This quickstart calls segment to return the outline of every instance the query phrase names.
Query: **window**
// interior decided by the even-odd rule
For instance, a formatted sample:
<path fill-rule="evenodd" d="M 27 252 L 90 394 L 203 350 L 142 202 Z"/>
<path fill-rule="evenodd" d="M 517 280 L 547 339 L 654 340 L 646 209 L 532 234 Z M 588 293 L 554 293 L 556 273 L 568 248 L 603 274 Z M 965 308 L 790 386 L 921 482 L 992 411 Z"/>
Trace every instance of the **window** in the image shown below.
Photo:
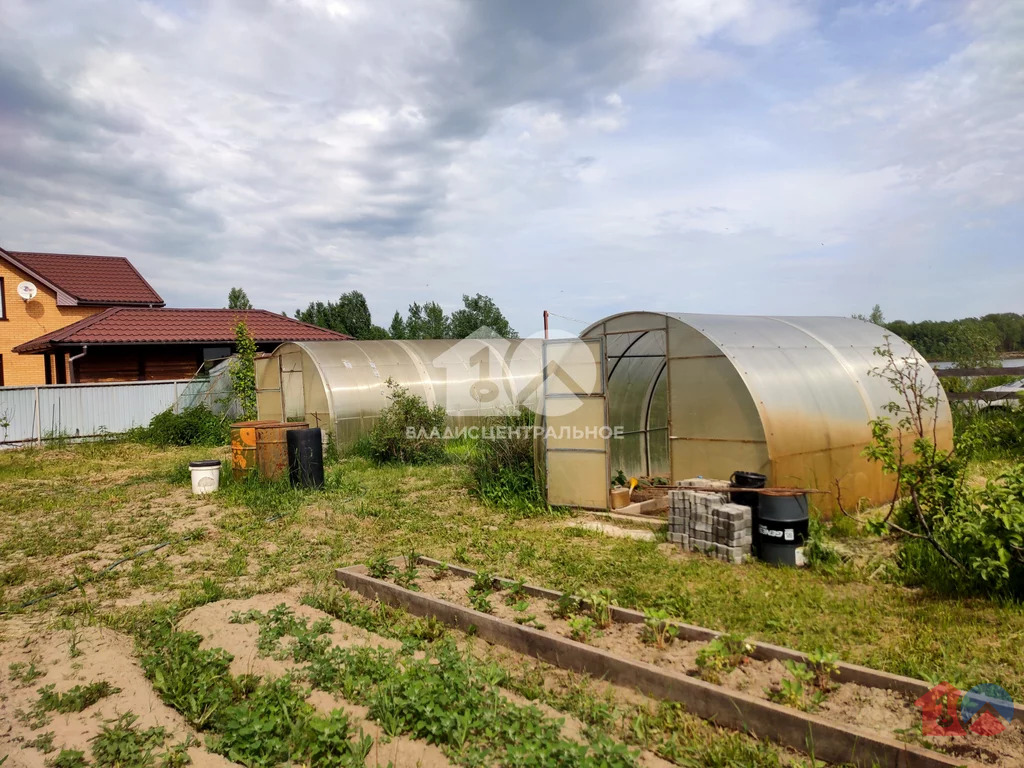
<path fill-rule="evenodd" d="M 6 304 L 4 286 L 4 278 L 0 276 L 0 320 L 7 320 L 6 309 Z M 0 381 L 0 385 L 2 385 L 2 381 Z"/>

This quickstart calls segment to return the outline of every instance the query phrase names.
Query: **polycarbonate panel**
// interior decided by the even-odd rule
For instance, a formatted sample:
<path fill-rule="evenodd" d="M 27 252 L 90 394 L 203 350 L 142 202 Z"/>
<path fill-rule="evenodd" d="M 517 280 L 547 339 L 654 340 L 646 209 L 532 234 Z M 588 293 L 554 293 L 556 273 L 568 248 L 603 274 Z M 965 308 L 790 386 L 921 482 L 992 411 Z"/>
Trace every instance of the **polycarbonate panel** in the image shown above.
<path fill-rule="evenodd" d="M 646 433 L 640 433 L 626 434 L 610 441 L 610 455 L 609 460 L 610 471 L 613 476 L 620 470 L 628 477 L 642 477 L 647 475 L 646 456 Z"/>
<path fill-rule="evenodd" d="M 671 359 L 668 363 L 668 373 L 672 386 L 669 396 L 669 406 L 672 417 L 671 440 L 723 440 L 753 442 L 765 442 L 765 437 L 757 407 L 744 381 L 728 359 L 724 357 L 693 359 Z"/>
<path fill-rule="evenodd" d="M 604 394 L 604 377 L 602 373 L 602 348 L 599 340 L 556 340 L 546 343 L 546 364 L 545 385 L 547 395 L 587 394 Z"/>
<path fill-rule="evenodd" d="M 671 469 L 669 450 L 669 433 L 667 425 L 668 410 L 667 399 L 667 366 L 664 366 L 656 381 L 655 386 L 652 392 L 648 416 L 648 431 L 647 436 L 648 448 L 648 475 L 653 476 L 659 476 L 670 477 Z"/>
<path fill-rule="evenodd" d="M 602 339 L 589 340 L 559 340 L 545 343 L 543 350 L 545 367 L 543 384 L 547 496 L 549 504 L 577 506 L 600 509 L 607 508 L 609 481 L 607 446 L 608 441 L 604 389 L 604 356 Z"/>
<path fill-rule="evenodd" d="M 552 452 L 547 455 L 548 503 L 554 506 L 572 506 L 593 509 L 608 509 L 608 487 L 606 457 L 605 453 Z"/>
<path fill-rule="evenodd" d="M 651 438 L 647 433 L 650 428 L 649 411 L 653 391 L 658 379 L 658 372 L 665 367 L 666 334 L 663 328 L 609 337 L 608 372 L 609 426 L 622 429 L 625 438 L 611 442 L 611 462 L 615 469 L 621 468 L 631 476 L 649 476 L 653 473 L 649 460 Z M 654 440 L 664 447 L 667 432 L 655 435 Z M 666 426 L 663 418 L 659 426 Z M 667 467 L 663 467 L 663 472 L 667 474 Z"/>
<path fill-rule="evenodd" d="M 771 477 L 771 465 L 768 455 L 768 447 L 763 443 L 743 443 L 723 441 L 673 441 L 671 446 L 672 476 L 673 481 L 699 476 L 716 479 L 728 479 L 733 472 L 739 469 L 761 473 Z M 800 485 L 798 482 L 789 485 Z"/>
<path fill-rule="evenodd" d="M 275 357 L 257 358 L 255 364 L 255 369 L 257 393 L 257 410 L 261 419 L 283 420 L 282 402 L 279 359 Z"/>
<path fill-rule="evenodd" d="M 466 339 L 462 340 L 304 342 L 283 344 L 274 351 L 274 359 L 280 359 L 284 375 L 284 402 L 287 415 L 298 415 L 331 430 L 340 446 L 349 445 L 371 428 L 381 410 L 388 404 L 386 382 L 389 378 L 432 405 L 442 405 L 454 426 L 477 422 L 483 418 L 503 415 L 523 407 L 540 408 L 541 340 Z M 269 392 L 259 400 L 271 407 Z"/>
<path fill-rule="evenodd" d="M 860 454 L 871 438 L 868 422 L 885 414 L 884 406 L 897 396 L 888 383 L 871 373 L 886 362 L 872 351 L 890 339 L 896 356 L 917 359 L 924 384 L 940 399 L 934 415 L 938 446 L 949 449 L 952 442 L 952 422 L 944 392 L 930 368 L 907 343 L 872 324 L 843 317 L 770 317 L 634 312 L 603 319 L 583 332 L 583 337 L 600 337 L 604 332 L 628 330 L 628 334 L 606 336 L 611 355 L 645 332 L 668 326 L 668 377 L 667 418 L 672 439 L 669 449 L 673 479 L 712 472 L 723 478 L 738 468 L 767 472 L 772 483 L 820 488 L 831 492 L 838 481 L 847 502 L 853 504 L 862 497 L 879 504 L 891 496 L 893 479 L 883 475 L 877 464 L 868 464 Z M 644 388 L 638 383 L 618 384 L 613 376 L 609 384 L 609 412 L 626 421 L 635 412 L 634 393 Z M 658 374 L 637 365 L 622 371 L 651 385 Z M 833 495 L 816 497 L 818 507 L 828 510 L 835 501 Z M 655 409 L 646 415 L 648 431 L 654 424 Z M 626 402 L 616 402 L 616 394 L 626 396 Z M 653 461 L 654 443 L 647 449 Z"/>
<path fill-rule="evenodd" d="M 547 432 L 547 446 L 549 450 L 564 449 L 604 451 L 607 435 L 601 433 L 601 428 L 604 424 L 604 399 L 600 397 L 581 398 L 577 407 L 570 412 L 562 414 L 550 414 L 546 416 Z"/>

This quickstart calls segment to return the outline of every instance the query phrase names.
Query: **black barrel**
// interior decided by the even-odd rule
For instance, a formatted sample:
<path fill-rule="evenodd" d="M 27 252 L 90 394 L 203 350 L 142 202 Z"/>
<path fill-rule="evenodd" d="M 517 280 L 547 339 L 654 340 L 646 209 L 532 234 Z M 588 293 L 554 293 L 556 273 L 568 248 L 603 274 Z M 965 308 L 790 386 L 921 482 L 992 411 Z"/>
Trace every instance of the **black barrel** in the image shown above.
<path fill-rule="evenodd" d="M 290 484 L 294 487 L 323 488 L 324 484 L 324 476 L 322 430 L 317 428 L 289 430 L 286 434 Z"/>
<path fill-rule="evenodd" d="M 737 470 L 733 473 L 730 479 L 732 488 L 765 488 L 767 481 L 767 477 L 760 473 Z M 753 530 L 757 531 L 757 524 L 760 493 L 753 492 L 735 491 L 730 493 L 730 499 L 732 503 L 750 507 Z M 754 548 L 756 552 L 757 540 L 754 536 Z"/>
<path fill-rule="evenodd" d="M 802 493 L 770 492 L 761 495 L 755 537 L 758 546 L 757 553 L 758 557 L 765 562 L 780 565 L 795 566 L 804 564 L 802 550 L 807 538 L 809 521 L 807 495 Z"/>

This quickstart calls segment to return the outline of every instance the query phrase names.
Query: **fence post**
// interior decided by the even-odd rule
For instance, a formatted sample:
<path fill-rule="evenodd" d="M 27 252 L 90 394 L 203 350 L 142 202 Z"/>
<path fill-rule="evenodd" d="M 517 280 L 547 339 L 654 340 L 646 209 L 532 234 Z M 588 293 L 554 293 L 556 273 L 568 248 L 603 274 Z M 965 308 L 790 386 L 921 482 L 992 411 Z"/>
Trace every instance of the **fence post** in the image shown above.
<path fill-rule="evenodd" d="M 41 421 L 40 398 L 39 394 L 40 390 L 38 386 L 36 386 L 34 391 L 35 397 L 35 425 L 37 437 L 37 445 L 42 446 Z"/>
<path fill-rule="evenodd" d="M 178 381 L 174 379 L 173 388 L 173 399 L 172 412 L 176 414 L 179 413 L 178 406 Z"/>

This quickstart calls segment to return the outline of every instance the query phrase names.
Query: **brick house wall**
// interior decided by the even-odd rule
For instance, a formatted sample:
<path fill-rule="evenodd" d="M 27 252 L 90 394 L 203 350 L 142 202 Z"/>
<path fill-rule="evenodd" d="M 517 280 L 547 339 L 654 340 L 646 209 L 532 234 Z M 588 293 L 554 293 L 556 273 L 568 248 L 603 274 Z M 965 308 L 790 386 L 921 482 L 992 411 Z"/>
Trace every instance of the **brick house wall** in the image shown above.
<path fill-rule="evenodd" d="M 2 382 L 5 386 L 28 385 L 42 385 L 46 382 L 45 367 L 46 356 L 35 354 L 16 354 L 10 351 L 13 347 L 90 316 L 106 308 L 102 306 L 58 307 L 55 292 L 13 267 L 5 260 L 0 259 L 0 277 L 2 281 L 3 311 L 0 321 L 0 364 L 2 368 Z M 37 286 L 38 292 L 33 300 L 26 302 L 16 294 L 18 283 L 28 280 Z M 51 370 L 51 380 L 55 382 L 58 378 L 56 370 Z"/>

